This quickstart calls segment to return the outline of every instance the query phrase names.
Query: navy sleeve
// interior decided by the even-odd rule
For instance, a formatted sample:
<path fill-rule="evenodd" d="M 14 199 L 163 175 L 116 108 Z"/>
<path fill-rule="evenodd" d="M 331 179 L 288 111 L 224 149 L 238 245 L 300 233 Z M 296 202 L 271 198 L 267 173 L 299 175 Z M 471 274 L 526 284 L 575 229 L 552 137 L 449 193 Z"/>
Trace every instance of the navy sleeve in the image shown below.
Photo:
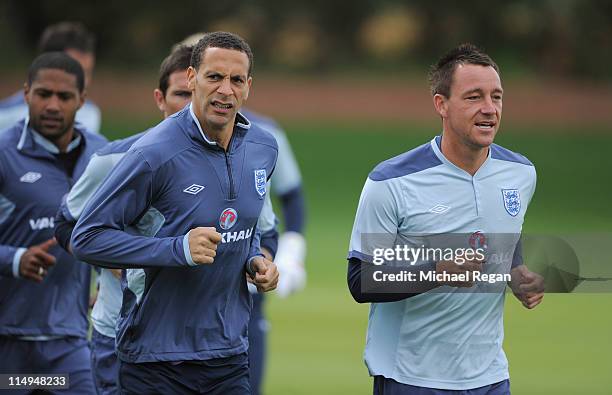
<path fill-rule="evenodd" d="M 522 235 L 521 235 L 515 247 L 513 258 L 511 266 L 512 269 L 523 264 L 522 247 Z"/>
<path fill-rule="evenodd" d="M 64 215 L 61 209 L 57 213 L 54 222 L 54 229 L 55 237 L 58 243 L 62 248 L 68 252 L 70 252 L 70 239 L 74 228 L 76 224 L 76 221 L 71 221 L 67 219 Z"/>
<path fill-rule="evenodd" d="M 285 226 L 285 231 L 294 231 L 303 234 L 305 223 L 305 203 L 304 194 L 301 185 L 284 194 L 279 196 L 282 206 L 283 215 Z"/>
<path fill-rule="evenodd" d="M 278 247 L 278 243 L 279 235 L 276 227 L 275 227 L 261 234 L 260 246 L 265 249 L 269 251 L 273 259 L 275 258 Z"/>
<path fill-rule="evenodd" d="M 116 166 L 105 181 L 88 201 L 73 231 L 71 242 L 74 255 L 79 259 L 101 267 L 126 269 L 131 268 L 175 266 L 190 266 L 187 256 L 189 252 L 183 241 L 185 234 L 174 237 L 150 237 L 134 234 L 128 231 L 149 208 L 157 191 L 158 183 L 163 183 L 163 175 L 156 174 L 143 156 L 137 151 L 130 151 Z"/>
<path fill-rule="evenodd" d="M 14 277 L 14 270 L 18 270 L 18 264 L 17 259 L 22 256 L 16 254 L 24 248 L 22 248 L 6 245 L 0 245 L 0 276 L 7 277 Z"/>
<path fill-rule="evenodd" d="M 15 265 L 16 255 L 19 249 L 18 247 L 6 245 L 0 245 L 0 276 L 9 277 L 13 277 L 13 269 Z M 0 221 L 5 221 L 14 209 L 14 205 L 13 205 L 1 196 L 0 197 Z M 4 175 L 4 171 L 0 160 L 0 186 L 3 186 Z"/>
<path fill-rule="evenodd" d="M 435 270 L 435 262 L 417 266 L 404 266 L 400 267 L 381 265 L 376 265 L 362 261 L 356 258 L 350 258 L 348 264 L 347 281 L 350 292 L 356 302 L 361 303 L 379 303 L 400 301 L 420 294 L 428 291 L 438 286 L 437 282 L 414 282 L 409 285 L 403 284 L 401 289 L 390 289 L 387 284 L 375 286 L 374 281 L 364 284 L 364 279 L 370 278 L 375 271 L 381 271 L 387 274 L 396 274 L 402 271 L 407 271 L 417 273 L 421 271 Z M 385 292 L 382 292 L 382 287 L 385 287 Z"/>

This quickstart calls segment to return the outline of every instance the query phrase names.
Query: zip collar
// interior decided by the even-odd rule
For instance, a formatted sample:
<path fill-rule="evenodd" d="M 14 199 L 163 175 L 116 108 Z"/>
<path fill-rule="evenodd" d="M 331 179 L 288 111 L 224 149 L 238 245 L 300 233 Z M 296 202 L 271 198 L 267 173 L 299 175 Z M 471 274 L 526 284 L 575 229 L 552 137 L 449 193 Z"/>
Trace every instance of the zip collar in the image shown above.
<path fill-rule="evenodd" d="M 192 103 L 189 103 L 189 111 L 190 115 L 205 143 L 211 146 L 218 146 L 217 142 L 211 140 L 207 137 L 202 128 L 199 121 L 195 115 Z M 251 123 L 245 116 L 238 112 L 236 115 L 236 120 L 234 126 L 234 134 L 237 128 L 243 129 L 245 132 L 251 127 Z M 230 143 L 231 146 L 231 140 Z"/>
<path fill-rule="evenodd" d="M 490 162 L 491 156 L 491 147 L 489 147 L 487 157 L 485 160 L 473 176 L 464 170 L 457 166 L 445 157 L 441 150 L 442 135 L 438 135 L 433 138 L 430 143 L 433 151 L 436 156 L 446 165 L 452 169 L 458 174 L 462 175 L 463 177 L 476 178 L 481 175 L 487 166 Z"/>
<path fill-rule="evenodd" d="M 34 153 L 41 150 L 40 148 L 49 153 L 54 154 L 59 154 L 60 152 L 56 145 L 29 126 L 29 116 L 24 119 L 24 123 L 21 134 L 17 145 L 17 149 L 24 152 L 28 151 Z M 75 138 L 67 145 L 66 153 L 70 152 L 78 147 L 81 143 L 82 139 L 82 135 L 74 124 Z"/>

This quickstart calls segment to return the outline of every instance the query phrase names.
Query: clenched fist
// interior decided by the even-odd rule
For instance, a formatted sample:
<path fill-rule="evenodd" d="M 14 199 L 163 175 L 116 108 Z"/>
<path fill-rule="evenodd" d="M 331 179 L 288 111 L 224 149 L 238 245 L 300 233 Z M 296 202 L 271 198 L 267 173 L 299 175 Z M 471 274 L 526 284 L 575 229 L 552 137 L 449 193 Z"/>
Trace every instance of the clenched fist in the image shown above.
<path fill-rule="evenodd" d="M 524 265 L 519 265 L 511 270 L 511 279 L 510 286 L 516 298 L 528 309 L 533 309 L 539 304 L 540 304 L 544 296 L 545 285 L 543 277 L 537 273 L 532 272 Z"/>
<path fill-rule="evenodd" d="M 217 246 L 221 241 L 222 237 L 220 233 L 218 233 L 214 227 L 197 227 L 189 231 L 188 239 L 189 243 L 189 250 L 193 261 L 197 264 L 212 264 L 216 255 Z"/>
<path fill-rule="evenodd" d="M 251 277 L 247 274 L 248 281 L 254 284 L 259 292 L 267 292 L 273 290 L 277 287 L 279 276 L 278 270 L 275 264 L 267 259 L 259 256 L 253 258 L 250 264 L 251 268 L 255 272 L 255 276 Z"/>

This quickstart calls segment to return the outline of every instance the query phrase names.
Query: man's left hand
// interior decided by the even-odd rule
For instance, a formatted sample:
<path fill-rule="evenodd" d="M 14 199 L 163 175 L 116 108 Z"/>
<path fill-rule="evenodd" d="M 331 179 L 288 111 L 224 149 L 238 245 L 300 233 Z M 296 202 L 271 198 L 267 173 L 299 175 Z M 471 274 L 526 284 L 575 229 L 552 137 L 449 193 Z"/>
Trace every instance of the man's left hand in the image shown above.
<path fill-rule="evenodd" d="M 256 286 L 259 292 L 268 292 L 275 289 L 277 286 L 279 277 L 279 273 L 275 264 L 269 260 L 259 256 L 252 259 L 251 264 L 252 269 L 256 272 L 254 279 L 247 275 L 248 280 Z"/>
<path fill-rule="evenodd" d="M 510 284 L 512 290 L 516 298 L 528 309 L 532 309 L 540 304 L 544 296 L 544 278 L 540 275 L 531 271 L 523 264 L 512 269 L 511 274 L 512 280 Z"/>

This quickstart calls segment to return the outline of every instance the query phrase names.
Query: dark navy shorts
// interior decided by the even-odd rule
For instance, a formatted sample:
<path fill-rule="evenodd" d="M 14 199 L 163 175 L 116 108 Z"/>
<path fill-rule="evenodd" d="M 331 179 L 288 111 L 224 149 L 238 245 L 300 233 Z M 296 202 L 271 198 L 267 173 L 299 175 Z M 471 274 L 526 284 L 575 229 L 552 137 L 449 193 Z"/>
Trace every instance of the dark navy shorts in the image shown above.
<path fill-rule="evenodd" d="M 376 395 L 510 395 L 510 383 L 508 379 L 494 384 L 467 390 L 445 390 L 414 386 L 406 384 L 399 383 L 395 380 L 386 378 L 382 376 L 374 376 L 374 385 L 373 394 Z"/>
<path fill-rule="evenodd" d="M 202 361 L 168 362 L 134 363 L 119 362 L 119 382 L 121 394 L 145 394 L 149 395 L 158 394 L 198 394 L 221 395 L 251 395 L 249 379 L 248 359 L 247 353 L 237 355 L 225 358 L 220 358 Z"/>
<path fill-rule="evenodd" d="M 87 339 L 72 337 L 43 341 L 28 341 L 6 336 L 0 336 L 0 373 L 5 374 L 13 373 L 30 374 L 68 374 L 69 390 L 51 390 L 46 393 L 69 394 L 95 394 L 95 390 L 91 368 L 90 351 Z M 28 393 L 31 391 L 11 390 L 11 394 Z"/>
<path fill-rule="evenodd" d="M 115 339 L 104 335 L 98 332 L 94 328 L 92 332 L 91 349 L 91 363 L 98 395 L 115 395 L 120 393 L 117 382 L 118 380 L 118 368 L 119 370 L 118 359 L 115 350 Z"/>

